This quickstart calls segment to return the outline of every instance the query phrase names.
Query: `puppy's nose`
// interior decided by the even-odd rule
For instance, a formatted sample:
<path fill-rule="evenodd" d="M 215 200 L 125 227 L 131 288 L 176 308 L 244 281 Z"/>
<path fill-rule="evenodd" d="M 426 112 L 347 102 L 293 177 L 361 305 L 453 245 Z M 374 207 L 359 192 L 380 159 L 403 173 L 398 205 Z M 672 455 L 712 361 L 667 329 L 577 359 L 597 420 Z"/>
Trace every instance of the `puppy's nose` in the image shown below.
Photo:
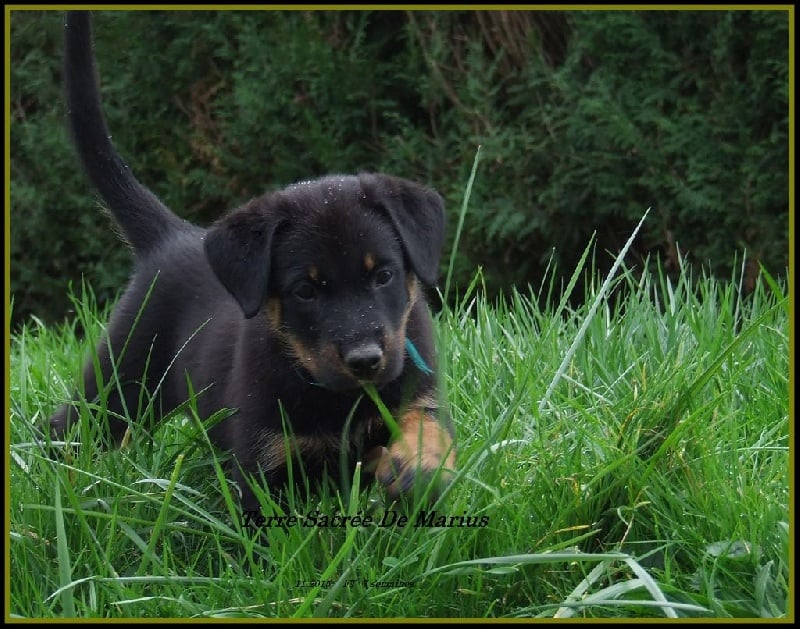
<path fill-rule="evenodd" d="M 355 378 L 360 379 L 367 379 L 375 375 L 381 365 L 383 357 L 383 350 L 377 343 L 369 343 L 348 349 L 343 354 L 343 361 Z"/>

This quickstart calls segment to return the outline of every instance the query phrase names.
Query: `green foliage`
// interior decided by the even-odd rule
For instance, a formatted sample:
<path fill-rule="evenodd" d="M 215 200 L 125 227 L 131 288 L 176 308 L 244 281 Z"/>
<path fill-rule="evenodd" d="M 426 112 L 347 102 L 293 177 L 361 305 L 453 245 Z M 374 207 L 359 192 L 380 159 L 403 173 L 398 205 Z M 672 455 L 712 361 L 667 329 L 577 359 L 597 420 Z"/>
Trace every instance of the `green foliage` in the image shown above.
<path fill-rule="evenodd" d="M 515 13 L 519 31 L 530 33 L 529 54 L 514 59 L 512 45 L 488 55 L 480 29 L 469 21 L 444 30 L 440 16 L 428 16 L 418 38 L 436 68 L 428 91 L 441 112 L 437 127 L 442 138 L 473 138 L 484 146 L 484 161 L 474 194 L 474 209 L 466 236 L 471 266 L 485 261 L 488 283 L 525 282 L 540 275 L 554 247 L 558 266 L 566 272 L 575 265 L 582 244 L 596 230 L 601 248 L 617 252 L 645 208 L 655 210 L 637 247 L 637 259 L 659 251 L 671 271 L 677 269 L 678 249 L 722 276 L 728 275 L 733 254 L 746 248 L 754 271 L 760 262 L 781 273 L 788 262 L 788 54 L 788 23 L 786 12 L 576 12 L 567 13 L 561 29 L 570 35 L 562 63 L 553 63 L 535 13 Z M 470 159 L 461 155 L 462 181 Z M 464 46 L 447 46 L 454 39 Z"/>
<path fill-rule="evenodd" d="M 22 317 L 34 313 L 48 320 L 64 312 L 69 303 L 66 297 L 69 280 L 80 278 L 81 271 L 91 279 L 99 297 L 104 300 L 112 299 L 126 275 L 124 248 L 112 245 L 115 241 L 109 222 L 95 206 L 68 140 L 63 123 L 65 111 L 58 69 L 61 45 L 61 19 L 54 13 L 31 12 L 14 13 L 12 21 L 15 42 L 11 54 L 11 155 L 11 289 L 15 297 L 15 317 Z"/>
<path fill-rule="evenodd" d="M 448 199 L 452 231 L 478 144 L 483 156 L 453 275 L 454 285 L 464 287 L 480 265 L 490 295 L 527 283 L 538 284 L 551 262 L 568 274 L 589 236 L 596 232 L 600 251 L 618 251 L 647 206 L 654 209 L 630 255 L 632 260 L 662 259 L 668 271 L 676 272 L 679 253 L 726 278 L 734 255 L 748 253 L 746 288 L 752 291 L 760 263 L 780 277 L 788 263 L 788 15 L 787 11 L 98 11 L 95 22 L 96 45 L 108 121 L 116 144 L 139 177 L 180 215 L 202 224 L 263 191 L 326 173 L 382 170 L 432 184 Z M 61 11 L 12 11 L 11 16 L 11 277 L 17 321 L 34 313 L 46 320 L 59 319 L 67 306 L 66 285 L 90 278 L 101 304 L 111 299 L 124 281 L 130 264 L 97 204 L 68 143 L 61 90 Z"/>
<path fill-rule="evenodd" d="M 748 298 L 741 297 L 739 273 L 723 282 L 683 269 L 675 281 L 662 272 L 635 275 L 622 264 L 609 285 L 626 285 L 625 297 L 613 304 L 598 286 L 587 284 L 583 306 L 543 308 L 539 296 L 512 290 L 509 299 L 495 303 L 470 290 L 436 316 L 442 382 L 458 445 L 456 477 L 435 506 L 437 513 L 486 519 L 486 527 L 374 525 L 393 510 L 416 523 L 420 505 L 388 503 L 382 489 L 355 475 L 351 493 L 327 488 L 306 498 L 291 492 L 282 508 L 271 501 L 267 487 L 259 492 L 263 515 L 370 514 L 374 523 L 362 526 L 245 528 L 220 464 L 223 454 L 212 448 L 199 420 L 220 418 L 199 418 L 192 402 L 146 435 L 151 407 L 132 417 L 132 437 L 125 448 L 102 453 L 92 437 L 105 410 L 101 399 L 81 407 L 80 447 L 43 449 L 32 432 L 72 390 L 72 380 L 106 317 L 85 293 L 74 304 L 87 338 L 77 343 L 73 328 L 28 323 L 10 340 L 10 417 L 9 612 L 18 617 L 141 618 L 145 617 L 362 618 L 791 618 L 791 528 L 790 303 L 785 284 L 767 277 Z"/>

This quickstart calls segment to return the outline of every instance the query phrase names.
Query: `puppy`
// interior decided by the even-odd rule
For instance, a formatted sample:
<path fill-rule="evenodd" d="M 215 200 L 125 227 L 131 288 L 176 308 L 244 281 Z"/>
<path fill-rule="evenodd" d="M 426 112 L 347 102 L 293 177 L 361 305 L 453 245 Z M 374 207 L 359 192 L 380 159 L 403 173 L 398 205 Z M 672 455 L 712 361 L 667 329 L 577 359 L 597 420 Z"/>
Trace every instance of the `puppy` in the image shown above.
<path fill-rule="evenodd" d="M 91 360 L 84 367 L 82 391 L 86 400 L 106 399 L 107 434 L 119 444 L 129 425 L 149 404 L 164 415 L 190 399 L 189 381 L 202 418 L 224 408 L 235 411 L 210 430 L 212 441 L 233 453 L 232 477 L 241 487 L 243 509 L 254 510 L 258 503 L 246 479 L 263 476 L 274 490 L 287 481 L 287 465 L 299 463 L 310 478 L 352 472 L 357 461 L 371 461 L 375 476 L 393 498 L 412 491 L 417 480 L 441 482 L 454 467 L 455 451 L 450 423 L 438 404 L 432 322 L 420 285 L 435 284 L 444 232 L 444 202 L 434 190 L 406 180 L 382 174 L 325 177 L 253 199 L 205 229 L 181 220 L 134 177 L 111 143 L 104 119 L 96 80 L 88 11 L 67 13 L 65 79 L 72 137 L 86 172 L 111 211 L 135 255 L 135 271 L 108 324 L 107 334 L 97 349 L 99 373 Z M 78 417 L 78 395 L 50 418 L 50 435 L 61 439 Z M 400 433 L 391 434 L 377 407 L 363 392 L 364 384 L 372 384 L 397 421 Z"/>

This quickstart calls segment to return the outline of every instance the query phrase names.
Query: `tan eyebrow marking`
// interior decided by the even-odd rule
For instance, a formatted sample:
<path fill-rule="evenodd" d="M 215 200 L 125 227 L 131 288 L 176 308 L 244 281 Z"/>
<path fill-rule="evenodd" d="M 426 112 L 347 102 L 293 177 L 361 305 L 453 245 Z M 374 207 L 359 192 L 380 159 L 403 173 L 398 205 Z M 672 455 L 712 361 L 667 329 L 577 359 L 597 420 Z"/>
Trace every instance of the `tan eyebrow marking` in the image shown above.
<path fill-rule="evenodd" d="M 371 253 L 367 253 L 364 258 L 364 265 L 368 273 L 372 271 L 375 267 L 376 263 L 375 257 Z"/>

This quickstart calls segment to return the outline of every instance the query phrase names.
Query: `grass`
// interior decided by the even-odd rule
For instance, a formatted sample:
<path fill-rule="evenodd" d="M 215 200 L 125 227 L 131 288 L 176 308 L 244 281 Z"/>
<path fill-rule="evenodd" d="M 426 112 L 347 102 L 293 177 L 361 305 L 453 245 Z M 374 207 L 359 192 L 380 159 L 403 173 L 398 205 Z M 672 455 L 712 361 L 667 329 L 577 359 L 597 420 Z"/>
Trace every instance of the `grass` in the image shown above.
<path fill-rule="evenodd" d="M 64 460 L 52 460 L 35 442 L 29 426 L 46 418 L 70 392 L 73 376 L 105 320 L 88 297 L 75 300 L 85 340 L 76 341 L 75 324 L 52 329 L 33 322 L 11 339 L 10 576 L 9 612 L 15 617 L 501 617 L 752 617 L 790 617 L 789 311 L 784 289 L 766 277 L 754 294 L 742 299 L 736 282 L 691 277 L 687 270 L 673 282 L 660 273 L 638 276 L 624 267 L 604 292 L 589 280 L 584 306 L 541 308 L 536 296 L 516 292 L 504 303 L 489 303 L 481 296 L 480 279 L 437 317 L 443 381 L 458 437 L 458 473 L 449 490 L 434 507 L 438 515 L 459 516 L 487 525 L 417 526 L 420 508 L 388 506 L 375 486 L 344 494 L 329 489 L 311 498 L 289 497 L 289 513 L 387 517 L 386 526 L 246 528 L 214 451 L 192 409 L 163 423 L 152 440 L 136 437 L 122 450 L 104 453 L 92 445 L 76 449 Z M 405 527 L 389 520 L 403 513 L 410 519 Z M 266 495 L 265 516 L 279 511 Z M 547 283 L 537 293 L 558 292 Z"/>
<path fill-rule="evenodd" d="M 603 282 L 594 275 L 588 247 L 568 286 L 556 288 L 551 277 L 532 293 L 515 292 L 497 304 L 484 299 L 480 277 L 436 317 L 442 384 L 458 436 L 458 470 L 452 484 L 434 506 L 387 504 L 380 488 L 362 485 L 358 468 L 349 489 L 325 489 L 306 498 L 289 492 L 286 513 L 261 489 L 262 516 L 297 516 L 290 526 L 247 525 L 221 467 L 223 454 L 213 449 L 191 401 L 149 436 L 146 426 L 156 417 L 148 404 L 135 424 L 137 432 L 122 449 L 106 453 L 95 446 L 93 415 L 105 412 L 102 400 L 84 405 L 79 447 L 66 447 L 66 456 L 52 459 L 31 431 L 71 394 L 74 377 L 102 331 L 108 312 L 98 312 L 88 289 L 75 301 L 77 320 L 58 329 L 33 321 L 10 339 L 10 596 L 6 604 L 11 617 L 376 618 L 793 618 L 790 588 L 790 520 L 789 307 L 785 289 L 764 273 L 755 293 L 743 298 L 737 278 L 727 282 L 692 276 L 688 268 L 672 281 L 661 272 L 636 274 L 618 261 Z M 586 277 L 583 306 L 571 307 L 565 298 Z M 373 518 L 368 525 L 333 526 L 332 517 Z M 474 167 L 457 228 L 463 224 Z M 450 293 L 452 259 L 444 290 Z"/>

